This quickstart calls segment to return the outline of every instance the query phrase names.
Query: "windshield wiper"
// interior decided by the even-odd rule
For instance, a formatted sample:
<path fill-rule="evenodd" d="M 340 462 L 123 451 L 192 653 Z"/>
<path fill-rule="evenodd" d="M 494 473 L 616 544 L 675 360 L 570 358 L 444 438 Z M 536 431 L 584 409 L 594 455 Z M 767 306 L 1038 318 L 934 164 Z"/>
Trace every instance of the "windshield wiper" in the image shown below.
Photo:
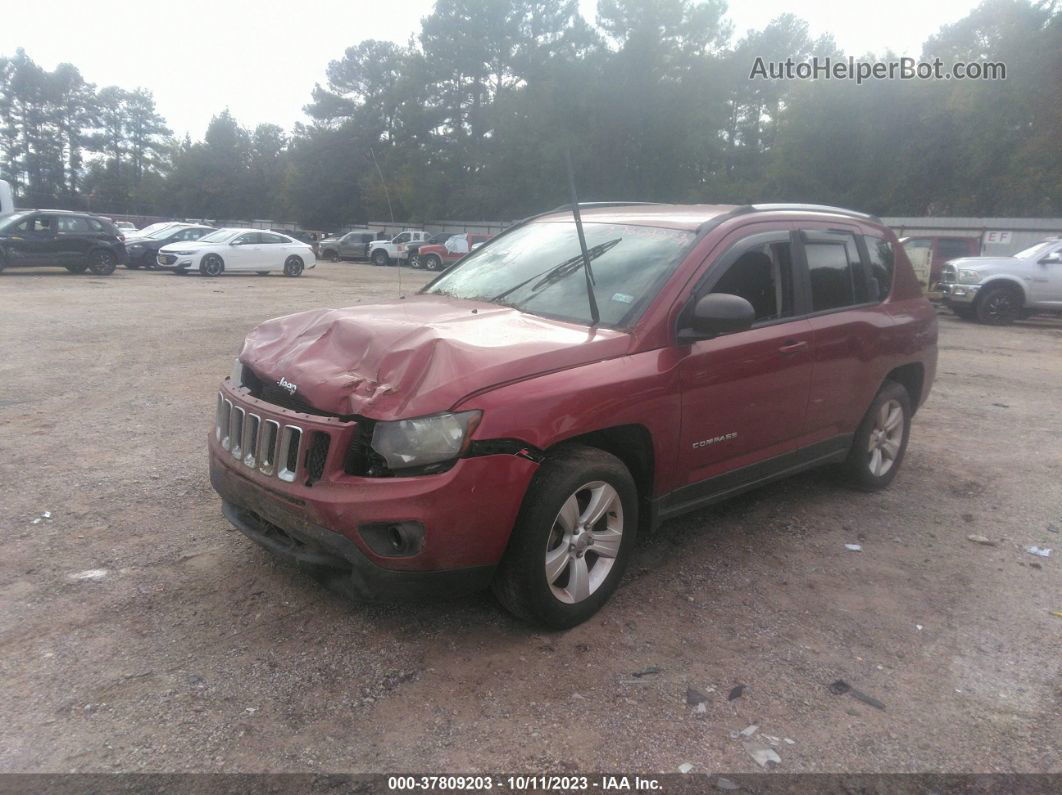
<path fill-rule="evenodd" d="M 572 203 L 572 209 L 583 260 L 587 294 L 592 320 L 592 325 L 597 325 L 600 320 L 599 311 L 593 289 L 594 280 L 591 268 L 591 262 L 586 243 L 580 214 L 575 182 L 570 145 L 565 149 L 567 169 Z"/>
<path fill-rule="evenodd" d="M 537 274 L 523 281 L 488 300 L 492 302 L 497 302 L 536 280 L 540 280 L 530 288 L 532 292 L 536 292 L 579 270 L 585 263 L 584 254 L 580 253 L 547 270 Z M 586 253 L 590 260 L 597 259 L 620 242 L 623 238 L 617 238 L 590 248 Z"/>

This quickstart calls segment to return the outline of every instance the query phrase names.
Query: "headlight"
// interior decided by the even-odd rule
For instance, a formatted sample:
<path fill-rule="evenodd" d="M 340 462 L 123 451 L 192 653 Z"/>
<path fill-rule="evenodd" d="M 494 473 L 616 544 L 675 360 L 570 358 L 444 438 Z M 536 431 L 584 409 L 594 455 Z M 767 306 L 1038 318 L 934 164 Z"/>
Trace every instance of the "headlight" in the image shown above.
<path fill-rule="evenodd" d="M 243 371 L 244 367 L 237 357 L 234 361 L 233 368 L 230 377 L 232 384 L 238 387 L 243 385 Z"/>
<path fill-rule="evenodd" d="M 195 253 L 193 251 L 169 251 L 164 253 L 171 254 L 175 256 L 189 256 Z"/>
<path fill-rule="evenodd" d="M 957 280 L 959 283 L 970 284 L 978 283 L 982 277 L 981 273 L 977 271 L 964 269 L 959 269 L 957 273 Z"/>
<path fill-rule="evenodd" d="M 391 422 L 378 422 L 374 428 L 371 445 L 374 451 L 384 458 L 389 468 L 395 470 L 426 466 L 455 459 L 466 450 L 470 442 L 470 438 L 482 415 L 481 411 L 468 411 L 457 413 L 447 413 Z"/>

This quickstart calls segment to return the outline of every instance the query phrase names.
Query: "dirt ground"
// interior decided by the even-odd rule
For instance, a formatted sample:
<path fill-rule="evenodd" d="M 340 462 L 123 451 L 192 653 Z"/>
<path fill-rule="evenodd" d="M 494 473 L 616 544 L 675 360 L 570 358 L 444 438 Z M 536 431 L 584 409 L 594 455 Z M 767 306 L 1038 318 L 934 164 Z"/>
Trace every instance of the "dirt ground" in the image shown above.
<path fill-rule="evenodd" d="M 398 270 L 326 262 L 301 278 L 235 276 L 212 279 L 120 270 L 113 277 L 73 276 L 62 270 L 8 271 L 0 275 L 0 725 L 0 771 L 25 771 L 673 772 L 686 761 L 697 771 L 759 771 L 735 733 L 755 723 L 754 741 L 775 742 L 782 772 L 1062 772 L 1062 617 L 1062 474 L 1062 321 L 1035 320 L 1002 329 L 966 324 L 942 312 L 940 372 L 930 400 L 916 418 L 904 468 L 891 489 L 875 496 L 847 491 L 826 472 L 805 475 L 672 522 L 642 542 L 620 591 L 595 619 L 566 633 L 541 634 L 504 614 L 488 595 L 447 603 L 369 607 L 345 601 L 275 560 L 227 524 L 208 481 L 205 440 L 213 419 L 215 390 L 250 328 L 263 319 L 317 306 L 340 306 L 396 295 Z M 827 688 L 837 678 L 882 702 L 883 710 Z M 702 713 L 686 704 L 687 687 L 708 695 Z M 403 287 L 413 289 L 427 276 L 402 269 Z M 1054 548 L 1046 560 L 1024 551 L 1032 543 Z M 994 547 L 968 541 L 968 534 L 986 535 Z"/>

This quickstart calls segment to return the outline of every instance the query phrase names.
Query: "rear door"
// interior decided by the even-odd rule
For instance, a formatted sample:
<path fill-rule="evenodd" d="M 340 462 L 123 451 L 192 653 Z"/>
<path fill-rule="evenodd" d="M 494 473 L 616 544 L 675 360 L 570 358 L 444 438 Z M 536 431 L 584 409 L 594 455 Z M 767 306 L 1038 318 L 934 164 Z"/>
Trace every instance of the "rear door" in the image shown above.
<path fill-rule="evenodd" d="M 893 323 L 891 316 L 881 308 L 880 303 L 885 296 L 883 272 L 876 268 L 872 270 L 862 249 L 858 228 L 834 228 L 823 224 L 803 224 L 799 237 L 798 260 L 808 292 L 813 343 L 811 381 L 805 431 L 811 443 L 840 438 L 853 433 L 879 386 L 880 371 L 872 364 L 881 354 L 881 347 Z"/>
<path fill-rule="evenodd" d="M 262 261 L 270 270 L 281 269 L 288 255 L 301 246 L 290 241 L 286 237 L 273 233 L 263 232 L 259 234 L 262 256 Z M 267 268 L 259 268 L 263 271 Z"/>
<path fill-rule="evenodd" d="M 756 310 L 756 321 L 751 329 L 693 343 L 679 365 L 682 390 L 681 464 L 690 485 L 729 471 L 795 451 L 804 425 L 811 374 L 811 326 L 804 317 L 803 294 L 796 277 L 791 230 L 773 225 L 757 224 L 763 231 L 738 230 L 723 242 L 724 250 L 690 294 L 692 302 L 709 293 L 730 293 L 746 298 Z"/>
<path fill-rule="evenodd" d="M 98 245 L 97 238 L 101 235 L 91 228 L 88 219 L 82 216 L 72 215 L 58 215 L 56 219 L 56 244 L 58 264 L 67 265 L 87 264 L 89 252 Z M 102 225 L 99 230 L 102 234 Z"/>

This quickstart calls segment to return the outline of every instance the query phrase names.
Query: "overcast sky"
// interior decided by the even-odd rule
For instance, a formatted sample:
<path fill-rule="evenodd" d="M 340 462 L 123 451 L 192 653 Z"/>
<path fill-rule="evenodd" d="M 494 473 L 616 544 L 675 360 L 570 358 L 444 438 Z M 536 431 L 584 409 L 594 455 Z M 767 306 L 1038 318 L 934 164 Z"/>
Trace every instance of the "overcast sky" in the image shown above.
<path fill-rule="evenodd" d="M 212 115 L 227 107 L 245 127 L 270 121 L 286 128 L 305 118 L 302 112 L 315 82 L 323 82 L 327 62 L 340 57 L 346 47 L 368 37 L 404 43 L 419 30 L 420 19 L 430 12 L 435 0 L 287 0 L 181 0 L 177 2 L 86 0 L 16 0 L 5 5 L 0 33 L 0 54 L 12 54 L 19 46 L 46 69 L 66 60 L 79 68 L 87 81 L 130 89 L 142 86 L 153 91 L 159 110 L 177 134 L 201 137 Z M 830 32 L 850 55 L 891 50 L 901 54 L 919 55 L 923 41 L 942 25 L 958 20 L 979 3 L 975 0 L 892 0 L 888 2 L 857 0 L 795 4 L 790 0 L 743 0 L 729 4 L 736 37 L 751 28 L 759 28 L 788 10 L 809 21 L 814 36 Z M 597 0 L 579 0 L 584 15 L 592 21 Z"/>

